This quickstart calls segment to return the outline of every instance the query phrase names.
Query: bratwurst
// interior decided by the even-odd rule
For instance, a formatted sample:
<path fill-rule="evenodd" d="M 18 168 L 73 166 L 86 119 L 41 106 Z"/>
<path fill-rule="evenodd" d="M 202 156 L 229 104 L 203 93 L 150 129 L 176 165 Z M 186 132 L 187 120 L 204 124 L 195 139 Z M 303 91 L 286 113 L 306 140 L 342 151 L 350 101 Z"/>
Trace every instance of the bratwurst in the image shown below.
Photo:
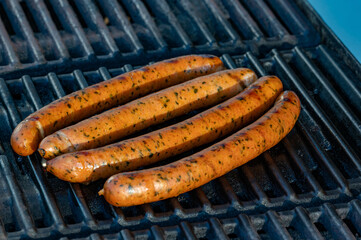
<path fill-rule="evenodd" d="M 278 97 L 274 106 L 264 115 L 252 124 L 243 129 L 222 141 L 198 153 L 167 165 L 149 169 L 137 171 L 121 173 L 115 175 L 111 177 L 105 182 L 104 187 L 99 193 L 112 205 L 120 207 L 136 205 L 157 201 L 177 196 L 201 186 L 216 178 L 221 176 L 253 159 L 279 142 L 289 133 L 297 121 L 300 111 L 300 102 L 296 94 L 290 91 L 286 91 Z"/>
<path fill-rule="evenodd" d="M 207 55 L 189 55 L 160 62 L 120 75 L 107 81 L 105 81 L 75 92 L 53 102 L 30 115 L 19 124 L 15 129 L 11 137 L 11 144 L 14 151 L 21 156 L 27 156 L 35 152 L 38 147 L 41 140 L 46 136 L 64 127 L 68 126 L 93 115 L 116 106 L 158 90 L 187 81 L 194 78 L 216 72 L 225 68 L 218 57 Z"/>
<path fill-rule="evenodd" d="M 274 101 L 282 90 L 282 82 L 276 77 L 262 77 L 252 84 L 245 90 L 231 99 L 180 123 L 128 140 L 100 148 L 66 154 L 57 157 L 47 162 L 47 170 L 59 178 L 68 182 L 86 183 L 100 179 L 109 177 L 117 173 L 133 170 L 151 164 L 211 142 L 215 140 L 238 130 L 242 127 L 258 118 L 273 105 Z"/>
<path fill-rule="evenodd" d="M 46 159 L 50 159 L 54 157 L 65 153 L 95 148 L 106 145 L 152 125 L 158 124 L 197 109 L 212 106 L 234 96 L 255 81 L 257 77 L 254 72 L 248 69 L 242 68 L 240 69 L 228 70 L 197 78 L 138 99 L 129 103 L 94 116 L 69 127 L 60 130 L 42 140 L 39 146 L 39 153 Z"/>

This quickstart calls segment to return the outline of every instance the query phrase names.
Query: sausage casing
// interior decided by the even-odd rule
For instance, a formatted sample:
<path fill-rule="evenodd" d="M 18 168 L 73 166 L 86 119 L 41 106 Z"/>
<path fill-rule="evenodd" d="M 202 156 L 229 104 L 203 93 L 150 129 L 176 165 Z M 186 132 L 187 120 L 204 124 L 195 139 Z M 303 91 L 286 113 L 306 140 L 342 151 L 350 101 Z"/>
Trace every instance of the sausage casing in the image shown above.
<path fill-rule="evenodd" d="M 262 77 L 252 84 L 242 92 L 234 97 L 214 107 L 180 123 L 128 140 L 100 148 L 66 154 L 58 157 L 47 162 L 47 170 L 59 178 L 63 180 L 72 182 L 85 183 L 108 177 L 120 172 L 134 170 L 139 167 L 151 164 L 211 142 L 215 140 L 238 130 L 242 127 L 258 118 L 273 105 L 274 101 L 282 90 L 282 82 L 276 77 Z"/>
<path fill-rule="evenodd" d="M 19 155 L 26 156 L 35 152 L 41 140 L 46 136 L 64 127 L 68 126 L 93 115 L 116 106 L 158 90 L 187 81 L 191 79 L 221 70 L 224 68 L 221 60 L 217 57 L 209 55 L 190 55 L 171 59 L 153 64 L 118 76 L 106 81 L 96 84 L 75 92 L 53 102 L 30 115 L 19 124 L 15 129 L 11 137 L 11 144 L 14 151 Z"/>
<path fill-rule="evenodd" d="M 216 178 L 221 176 L 253 159 L 279 142 L 290 132 L 296 122 L 300 112 L 300 102 L 296 94 L 290 91 L 286 91 L 279 96 L 274 106 L 264 115 L 252 124 L 244 128 L 235 134 L 216 144 L 198 153 L 170 164 L 154 168 L 143 170 L 116 174 L 108 179 L 105 183 L 103 189 L 98 193 L 105 196 L 106 201 L 115 206 L 129 206 L 152 202 L 177 196 L 183 193 L 194 189 Z"/>

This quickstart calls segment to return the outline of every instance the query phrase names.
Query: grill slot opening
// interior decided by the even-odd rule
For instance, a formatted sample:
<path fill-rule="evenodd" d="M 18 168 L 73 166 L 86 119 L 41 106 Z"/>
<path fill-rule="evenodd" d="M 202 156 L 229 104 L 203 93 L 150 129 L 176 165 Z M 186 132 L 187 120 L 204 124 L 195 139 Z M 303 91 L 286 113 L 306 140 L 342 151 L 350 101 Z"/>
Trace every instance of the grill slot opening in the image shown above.
<path fill-rule="evenodd" d="M 319 222 L 315 222 L 314 224 L 321 234 L 325 239 L 332 239 L 332 236 L 328 231 L 323 224 Z"/>
<path fill-rule="evenodd" d="M 344 219 L 343 220 L 343 221 L 346 225 L 356 237 L 360 237 L 361 234 L 354 225 L 350 219 L 346 218 Z"/>
<path fill-rule="evenodd" d="M 283 189 L 279 186 L 278 185 L 276 180 L 275 182 L 274 176 L 263 160 L 262 157 L 257 157 L 257 158 L 251 161 L 247 164 L 247 168 L 251 170 L 256 181 L 264 192 L 265 192 L 267 197 L 274 198 L 284 196 L 284 192 L 280 189 Z"/>
<path fill-rule="evenodd" d="M 281 154 L 280 156 L 276 157 L 274 161 L 282 174 L 288 183 L 289 183 L 296 194 L 300 194 L 307 193 L 312 191 L 306 179 L 295 165 L 296 164 L 292 161 L 290 156 L 285 154 Z"/>
<path fill-rule="evenodd" d="M 257 24 L 266 38 L 273 38 L 277 35 L 273 32 L 275 31 L 265 24 L 265 19 L 266 17 L 261 18 L 261 13 L 254 11 L 258 9 L 249 5 L 249 0 L 239 0 L 241 4 L 247 11 L 251 17 Z"/>
<path fill-rule="evenodd" d="M 217 0 L 216 2 L 225 16 L 227 20 L 233 29 L 237 30 L 237 32 L 243 40 L 248 40 L 255 39 L 260 37 L 261 33 L 257 26 L 255 27 L 256 24 L 254 20 L 251 16 L 241 4 L 242 3 L 234 1 L 228 0 Z M 250 27 L 254 27 L 256 29 L 251 30 Z"/>
<path fill-rule="evenodd" d="M 102 40 L 101 36 L 95 32 L 94 31 L 86 22 L 84 18 L 84 14 L 82 14 L 77 5 L 77 4 L 81 4 L 80 0 L 79 2 L 73 0 L 69 0 L 69 3 L 73 10 L 82 27 L 84 28 L 84 31 L 87 37 L 92 48 L 97 56 L 101 56 L 109 54 L 107 48 Z"/>
<path fill-rule="evenodd" d="M 28 21 L 30 26 L 32 29 L 34 33 L 38 33 L 40 32 L 38 27 L 35 21 L 29 8 L 28 7 L 26 2 L 24 1 L 20 1 L 20 5 L 23 10 Z"/>
<path fill-rule="evenodd" d="M 110 20 L 109 19 L 106 15 L 104 11 L 99 2 L 99 0 L 95 0 L 94 3 L 97 8 L 97 9 L 102 17 L 103 21 L 104 19 L 104 23 L 106 26 L 110 26 L 111 24 Z"/>
<path fill-rule="evenodd" d="M 57 29 L 61 31 L 64 30 L 63 26 L 60 20 L 59 19 L 58 15 L 54 9 L 54 8 L 50 1 L 44 1 L 44 2 L 51 17 Z"/>
<path fill-rule="evenodd" d="M 73 10 L 76 15 L 76 17 L 81 25 L 81 27 L 86 28 L 84 29 L 88 28 L 88 27 L 84 18 L 83 19 L 83 15 L 80 12 L 74 0 L 68 0 L 69 3 Z"/>
<path fill-rule="evenodd" d="M 9 36 L 16 35 L 16 33 L 13 28 L 9 18 L 1 2 L 0 4 L 0 17 L 4 26 L 5 26 L 7 32 Z"/>
<path fill-rule="evenodd" d="M 159 31 L 169 47 L 172 48 L 177 48 L 182 47 L 183 44 L 180 37 L 178 32 L 168 20 L 167 18 L 169 18 L 166 13 L 162 12 L 162 8 L 158 5 L 163 3 L 164 2 L 156 3 L 153 1 L 148 1 L 148 0 L 143 2 L 146 8 L 152 17 L 159 30 Z M 164 3 L 166 3 L 165 0 Z M 169 13 L 172 14 L 174 13 Z"/>
<path fill-rule="evenodd" d="M 101 181 L 93 182 L 91 186 L 81 186 L 81 189 L 88 207 L 92 215 L 93 216 L 98 220 L 102 221 L 103 220 L 107 220 L 112 219 L 112 216 L 110 207 L 107 203 L 106 205 L 103 197 L 98 195 L 98 191 L 102 188 L 103 184 L 103 182 Z"/>
<path fill-rule="evenodd" d="M 129 220 L 134 218 L 137 219 L 143 218 L 145 213 L 142 207 L 140 206 L 133 206 L 129 207 L 122 207 L 120 208 L 128 220 L 129 218 Z"/>
<path fill-rule="evenodd" d="M 126 15 L 132 24 L 134 30 L 142 45 L 145 49 L 150 51 L 152 50 L 156 50 L 159 48 L 159 44 L 154 38 L 153 33 L 148 27 L 145 22 L 142 21 L 141 16 L 138 10 L 132 0 L 118 0 L 118 3 L 122 8 L 125 11 Z M 137 4 L 142 4 L 142 2 L 138 2 Z M 143 16 L 146 13 L 142 13 Z"/>
<path fill-rule="evenodd" d="M 206 26 L 209 31 L 215 39 L 220 44 L 224 44 L 228 43 L 231 39 L 229 35 L 225 29 L 224 30 L 225 26 L 223 26 L 211 11 L 207 5 L 212 4 L 211 0 L 209 3 L 204 1 L 200 1 L 195 4 L 192 1 L 192 6 L 197 13 L 198 13 L 198 17 L 202 19 Z M 219 7 L 216 5 L 215 3 L 215 7 Z M 222 17 L 220 14 L 218 17 Z"/>
<path fill-rule="evenodd" d="M 219 182 L 219 180 L 215 180 L 217 181 L 212 181 L 200 187 L 209 201 L 213 206 L 216 205 L 221 205 L 225 204 L 229 202 L 222 186 Z"/>
<path fill-rule="evenodd" d="M 169 200 L 164 200 L 160 201 L 152 203 L 149 204 L 151 208 L 154 212 L 156 214 L 162 217 L 173 214 L 172 213 L 172 209 L 173 210 Z"/>
<path fill-rule="evenodd" d="M 290 23 L 285 22 L 282 17 L 278 11 L 279 11 L 276 6 L 275 8 L 274 5 L 269 2 L 269 0 L 262 0 L 264 3 L 270 10 L 275 16 L 276 18 L 279 22 L 282 27 L 288 32 L 286 33 L 292 34 L 296 34 L 290 29 L 289 25 Z"/>
<path fill-rule="evenodd" d="M 201 203 L 200 203 L 198 198 L 197 198 L 195 190 L 190 192 L 182 194 L 177 197 L 177 200 L 180 204 L 183 209 L 195 209 L 201 207 Z"/>
<path fill-rule="evenodd" d="M 239 168 L 238 168 L 234 170 L 225 175 L 226 178 L 228 182 L 231 186 L 233 190 L 236 194 L 240 201 L 245 202 L 251 201 L 256 199 L 256 197 L 253 192 L 252 189 L 248 183 L 247 179 Z"/>
<path fill-rule="evenodd" d="M 187 35 L 196 46 L 203 45 L 207 43 L 207 41 L 199 27 L 193 20 L 181 5 L 182 4 L 178 1 L 174 0 L 166 0 L 172 11 L 177 18 L 182 28 L 183 28 Z"/>

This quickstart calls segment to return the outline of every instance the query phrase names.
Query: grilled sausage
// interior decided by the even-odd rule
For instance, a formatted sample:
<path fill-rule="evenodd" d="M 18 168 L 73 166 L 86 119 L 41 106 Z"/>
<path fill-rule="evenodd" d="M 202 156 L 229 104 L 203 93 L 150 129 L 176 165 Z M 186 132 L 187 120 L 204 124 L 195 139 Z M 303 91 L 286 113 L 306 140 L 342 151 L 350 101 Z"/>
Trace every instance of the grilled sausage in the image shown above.
<path fill-rule="evenodd" d="M 85 183 L 112 176 L 117 173 L 136 169 L 139 167 L 148 165 L 210 142 L 237 130 L 256 119 L 271 107 L 278 95 L 282 90 L 282 82 L 276 77 L 263 77 L 251 85 L 243 92 L 223 103 L 182 122 L 154 132 L 135 138 L 101 148 L 71 153 L 60 156 L 47 162 L 47 170 L 59 178 L 66 181 L 72 182 Z"/>
<path fill-rule="evenodd" d="M 116 106 L 158 90 L 187 81 L 194 78 L 216 72 L 224 68 L 221 60 L 217 57 L 209 55 L 189 55 L 164 61 L 129 72 L 108 80 L 75 92 L 55 101 L 36 112 L 30 115 L 16 127 L 11 137 L 11 143 L 12 147 L 17 154 L 24 156 L 29 155 L 36 151 L 41 140 L 46 136 L 64 127 L 68 126 L 93 115 Z"/>
<path fill-rule="evenodd" d="M 210 106 L 220 102 L 233 96 L 240 92 L 247 86 L 256 80 L 256 76 L 254 72 L 248 69 L 236 69 L 216 73 L 198 78 L 192 80 L 172 87 L 136 100 L 85 120 L 77 124 L 61 130 L 47 137 L 40 143 L 39 152 L 45 159 L 49 159 L 64 153 L 99 147 L 113 142 L 130 134 L 155 124 L 160 123 L 175 117 L 200 108 Z"/>
<path fill-rule="evenodd" d="M 115 206 L 129 206 L 152 202 L 177 196 L 183 193 L 194 189 L 214 179 L 223 175 L 249 161 L 275 145 L 291 131 L 300 113 L 300 103 L 296 94 L 292 92 L 288 91 L 280 95 L 276 101 L 275 106 L 259 119 L 257 121 L 215 145 L 189 157 L 180 160 L 164 166 L 144 170 L 122 173 L 112 176 L 105 182 L 104 187 L 99 193 L 105 197 L 106 201 Z"/>

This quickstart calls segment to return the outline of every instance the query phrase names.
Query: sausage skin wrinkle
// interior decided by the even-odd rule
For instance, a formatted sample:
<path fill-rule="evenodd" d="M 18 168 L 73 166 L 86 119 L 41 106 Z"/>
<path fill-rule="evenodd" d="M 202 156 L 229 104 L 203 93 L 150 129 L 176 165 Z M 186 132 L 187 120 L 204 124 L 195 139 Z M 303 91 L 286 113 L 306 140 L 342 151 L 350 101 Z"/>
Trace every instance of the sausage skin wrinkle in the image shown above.
<path fill-rule="evenodd" d="M 212 73 L 224 69 L 223 63 L 218 57 L 210 55 L 188 55 L 156 63 L 118 76 L 106 81 L 96 84 L 75 92 L 53 102 L 30 115 L 19 124 L 15 129 L 11 137 L 11 144 L 14 151 L 21 156 L 27 156 L 35 152 L 41 140 L 46 136 L 64 127 L 68 126 L 93 115 L 116 106 L 158 90 L 187 81 L 194 78 Z"/>
<path fill-rule="evenodd" d="M 197 78 L 135 100 L 129 103 L 94 116 L 69 127 L 60 130 L 42 140 L 39 146 L 39 153 L 46 159 L 50 159 L 56 156 L 69 152 L 91 149 L 112 143 L 121 138 L 150 126 L 157 124 L 187 113 L 194 110 L 214 105 L 234 96 L 240 92 L 256 80 L 256 74 L 250 69 L 241 68 L 239 69 L 228 70 Z"/>
<path fill-rule="evenodd" d="M 282 82 L 276 77 L 262 77 L 252 84 L 245 90 L 231 99 L 180 123 L 128 140 L 100 148 L 66 154 L 57 157 L 47 162 L 47 170 L 59 178 L 68 182 L 86 183 L 100 179 L 109 177 L 117 173 L 133 170 L 165 159 L 213 141 L 221 137 L 236 131 L 242 127 L 258 118 L 273 105 L 274 101 L 282 90 Z"/>
<path fill-rule="evenodd" d="M 143 170 L 116 174 L 108 179 L 105 183 L 103 189 L 99 192 L 111 205 L 122 207 L 143 204 L 170 198 L 192 190 L 205 184 L 214 179 L 223 175 L 249 161 L 275 145 L 290 132 L 295 124 L 300 112 L 300 102 L 296 94 L 290 91 L 286 91 L 278 97 L 274 106 L 264 115 L 252 124 L 244 128 L 238 132 L 222 141 L 198 153 L 167 165 L 159 167 Z"/>

